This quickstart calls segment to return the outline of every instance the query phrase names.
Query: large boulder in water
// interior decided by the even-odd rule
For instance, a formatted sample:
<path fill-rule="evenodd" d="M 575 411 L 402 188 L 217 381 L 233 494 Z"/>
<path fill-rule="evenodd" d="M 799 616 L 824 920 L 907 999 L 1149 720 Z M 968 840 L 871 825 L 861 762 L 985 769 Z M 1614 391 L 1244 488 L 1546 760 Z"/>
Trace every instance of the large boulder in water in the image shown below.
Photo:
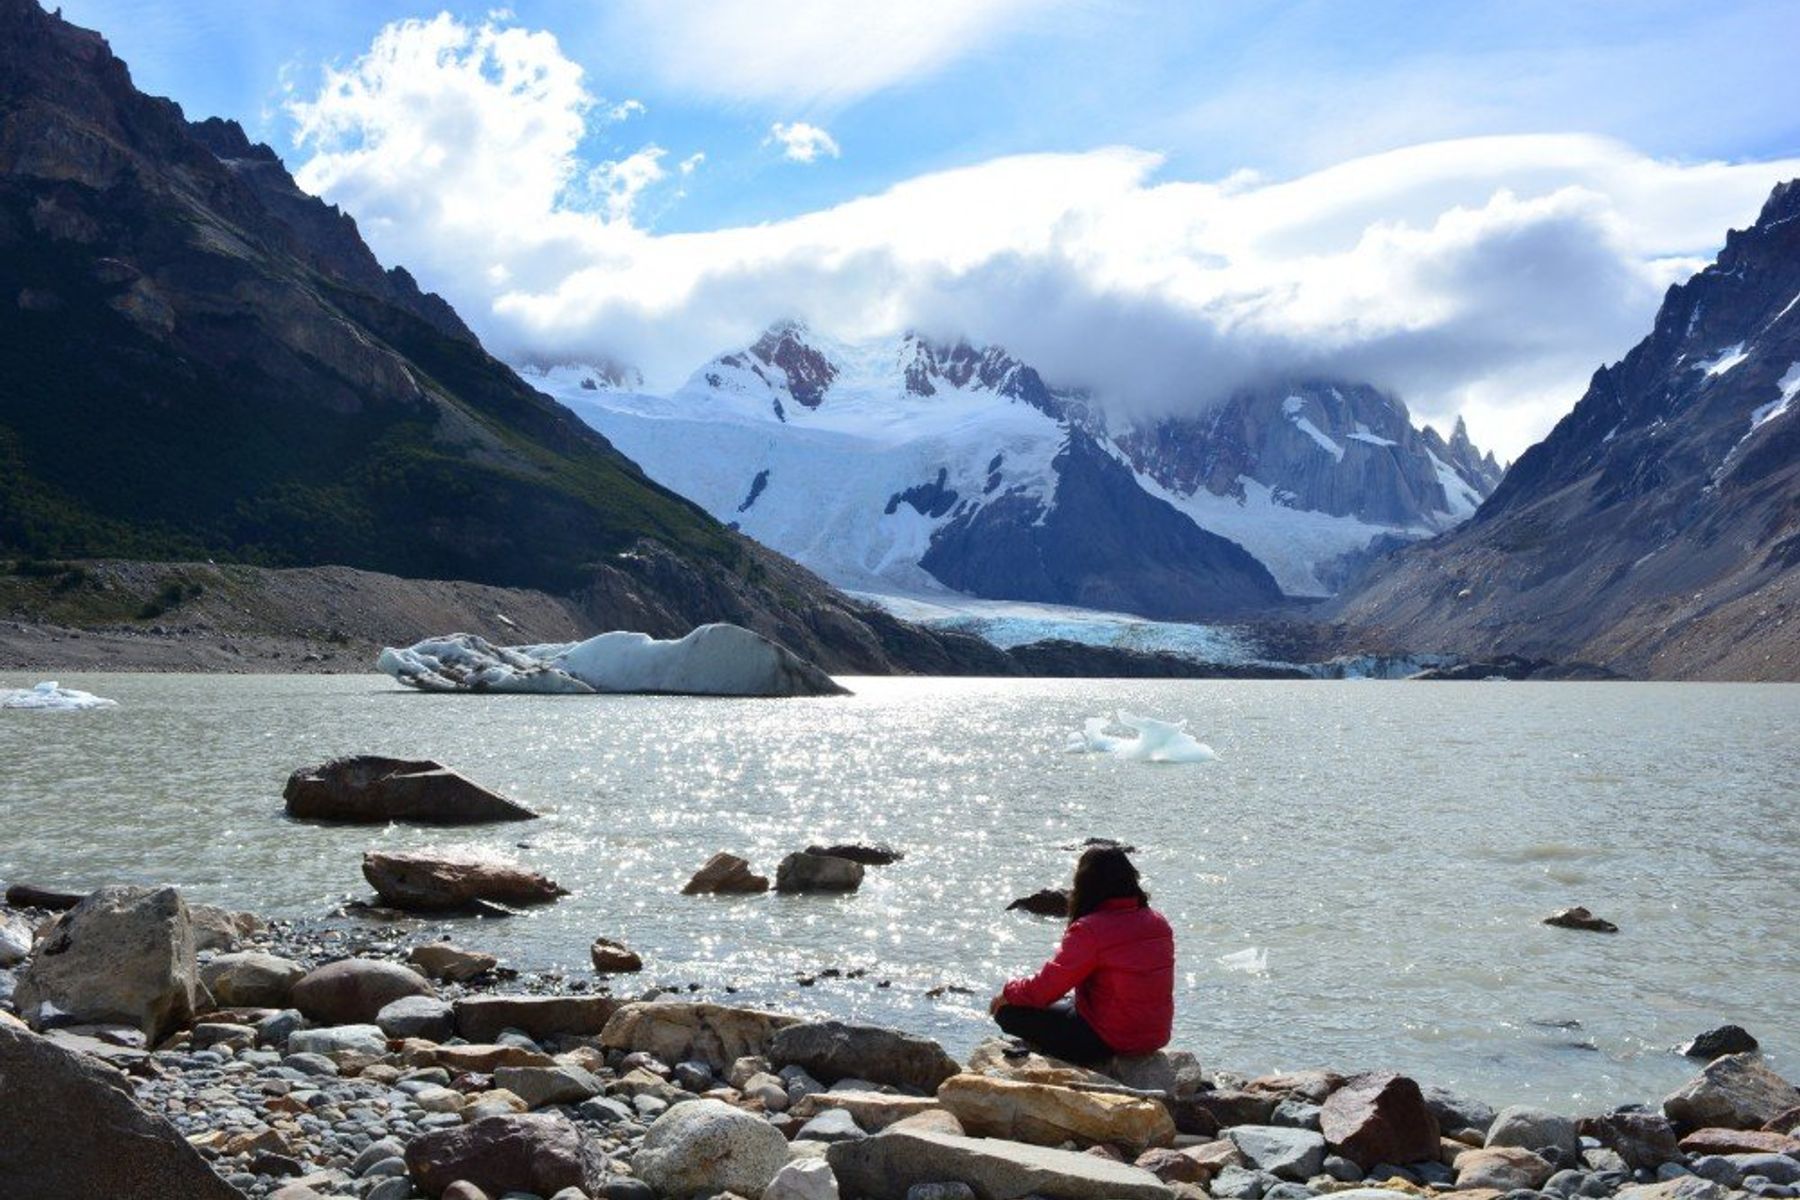
<path fill-rule="evenodd" d="M 860 886 L 865 872 L 863 865 L 853 860 L 802 851 L 787 855 L 778 866 L 775 887 L 777 892 L 853 892 Z"/>
<path fill-rule="evenodd" d="M 241 1200 L 239 1192 L 224 1182 L 169 1123 L 137 1106 L 126 1078 L 113 1069 L 4 1021 L 0 1021 L 0 1195 L 24 1197 L 179 1197 L 183 1200 Z"/>
<path fill-rule="evenodd" d="M 911 1089 L 928 1094 L 935 1092 L 941 1083 L 959 1073 L 959 1066 L 935 1040 L 882 1027 L 833 1020 L 792 1024 L 774 1033 L 766 1055 L 776 1069 L 795 1065 L 828 1085 L 849 1077 Z"/>
<path fill-rule="evenodd" d="M 383 823 L 398 821 L 454 825 L 537 818 L 537 814 L 478 785 L 456 771 L 431 760 L 409 760 L 369 755 L 336 758 L 320 765 L 293 771 L 284 789 L 286 812 L 301 819 L 357 823 Z"/>
<path fill-rule="evenodd" d="M 386 905 L 413 911 L 451 911 L 484 902 L 518 906 L 549 903 L 569 892 L 546 877 L 503 855 L 471 851 L 365 852 L 361 871 Z"/>
<path fill-rule="evenodd" d="M 575 1187 L 590 1195 L 600 1195 L 609 1176 L 603 1149 L 566 1118 L 551 1114 L 490 1115 L 466 1125 L 424 1133 L 407 1144 L 403 1158 L 413 1179 L 428 1195 L 441 1195 L 451 1184 L 462 1180 L 493 1196 L 519 1191 L 547 1197 Z"/>
<path fill-rule="evenodd" d="M 435 994 L 431 984 L 417 973 L 401 965 L 383 960 L 350 958 L 324 965 L 307 974 L 292 986 L 292 1003 L 307 1019 L 323 1025 L 373 1024 L 380 1011 L 393 1001 L 409 996 L 430 996 Z"/>
<path fill-rule="evenodd" d="M 1439 1127 L 1415 1080 L 1395 1074 L 1371 1073 L 1353 1077 L 1327 1097 L 1320 1115 L 1322 1133 L 1334 1151 L 1366 1170 L 1383 1163 L 1400 1164 L 1437 1159 L 1441 1151 Z"/>
<path fill-rule="evenodd" d="M 712 856 L 690 879 L 682 890 L 683 894 L 748 894 L 766 892 L 771 882 L 765 877 L 754 873 L 749 862 L 741 857 L 727 852 L 721 852 Z"/>
<path fill-rule="evenodd" d="M 699 1099 L 672 1107 L 652 1122 L 632 1162 L 632 1171 L 660 1195 L 671 1197 L 711 1196 L 727 1192 L 746 1197 L 760 1197 L 790 1156 L 787 1140 L 768 1121 L 714 1099 Z"/>
<path fill-rule="evenodd" d="M 13 1004 L 36 1029 L 59 1024 L 131 1024 L 141 1029 L 152 1045 L 188 1022 L 202 997 L 192 928 L 185 903 L 176 889 L 112 886 L 99 888 L 54 922 L 19 975 Z"/>
<path fill-rule="evenodd" d="M 847 691 L 814 665 L 754 632 L 736 625 L 717 623 L 700 626 L 679 640 L 657 640 L 639 632 L 612 631 L 578 643 L 502 648 L 473 635 L 455 634 L 426 640 L 406 649 L 386 648 L 378 656 L 377 667 L 403 684 L 429 691 L 553 693 L 634 693 L 781 697 L 843 694 Z"/>

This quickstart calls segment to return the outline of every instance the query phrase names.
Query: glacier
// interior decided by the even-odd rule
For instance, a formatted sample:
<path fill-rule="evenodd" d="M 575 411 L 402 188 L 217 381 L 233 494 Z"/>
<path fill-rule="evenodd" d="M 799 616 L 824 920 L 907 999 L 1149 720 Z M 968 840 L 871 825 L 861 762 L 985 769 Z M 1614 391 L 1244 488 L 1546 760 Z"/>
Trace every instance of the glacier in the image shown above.
<path fill-rule="evenodd" d="M 502 647 L 474 635 L 459 633 L 426 639 L 406 648 L 385 647 L 377 658 L 377 667 L 403 685 L 430 692 L 561 694 L 631 693 L 753 697 L 782 697 L 844 694 L 848 691 L 812 664 L 750 630 L 728 623 L 702 625 L 680 639 L 660 640 L 640 632 L 613 631 L 579 642 Z"/>
<path fill-rule="evenodd" d="M 31 688 L 19 689 L 0 689 L 0 708 L 57 711 L 75 711 L 117 707 L 117 701 L 76 689 L 60 687 L 56 681 L 42 681 Z"/>
<path fill-rule="evenodd" d="M 1164 763 L 1199 763 L 1212 761 L 1217 757 L 1212 749 L 1186 733 L 1186 721 L 1166 721 L 1117 710 L 1112 719 L 1097 717 L 1085 720 L 1082 731 L 1070 735 L 1066 747 L 1068 753 L 1101 753 L 1128 760 Z M 1109 733 L 1108 728 L 1116 725 L 1132 732 L 1125 735 Z"/>

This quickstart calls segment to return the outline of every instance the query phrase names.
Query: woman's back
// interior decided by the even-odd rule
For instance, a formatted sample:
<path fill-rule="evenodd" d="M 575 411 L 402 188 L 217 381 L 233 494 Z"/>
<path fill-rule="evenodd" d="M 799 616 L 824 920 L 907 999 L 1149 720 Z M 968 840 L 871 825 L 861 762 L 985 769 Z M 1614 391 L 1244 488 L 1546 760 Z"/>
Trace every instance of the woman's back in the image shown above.
<path fill-rule="evenodd" d="M 1108 1044 L 1121 1054 L 1148 1053 L 1168 1044 L 1173 1019 L 1174 945 L 1171 927 L 1161 913 L 1132 899 L 1109 900 L 1070 927 L 1068 935 L 1091 945 L 1095 966 L 1076 988 L 1076 1009 Z"/>

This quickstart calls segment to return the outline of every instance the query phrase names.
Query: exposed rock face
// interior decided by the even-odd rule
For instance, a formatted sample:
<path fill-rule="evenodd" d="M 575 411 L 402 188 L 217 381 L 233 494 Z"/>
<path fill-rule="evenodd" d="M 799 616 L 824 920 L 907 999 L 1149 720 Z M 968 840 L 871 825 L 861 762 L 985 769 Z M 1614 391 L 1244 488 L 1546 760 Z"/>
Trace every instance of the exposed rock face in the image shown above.
<path fill-rule="evenodd" d="M 569 893 L 556 883 L 510 859 L 484 853 L 443 851 L 414 853 L 369 851 L 364 854 L 362 872 L 387 906 L 418 911 L 444 911 L 462 909 L 480 901 L 519 906 L 547 903 Z"/>
<path fill-rule="evenodd" d="M 1406 550 L 1373 571 L 1337 615 L 1417 650 L 1452 650 L 1474 658 L 1500 653 L 1597 663 L 1630 677 L 1788 679 L 1800 676 L 1800 623 L 1781 617 L 1800 600 L 1800 404 L 1793 403 L 1800 380 L 1800 304 L 1800 180 L 1777 186 L 1751 229 L 1731 232 L 1715 264 L 1668 292 L 1652 330 L 1621 362 L 1597 371 L 1584 397 L 1544 440 L 1520 457 L 1473 521 L 1443 538 Z"/>
<path fill-rule="evenodd" d="M 455 771 L 431 760 L 405 760 L 372 755 L 360 755 L 331 760 L 318 766 L 296 770 L 286 782 L 284 797 L 287 813 L 295 818 L 356 823 L 383 823 L 399 821 L 454 825 L 535 818 L 537 814 L 484 788 Z"/>
<path fill-rule="evenodd" d="M 1007 1139 L 1052 1147 L 1071 1140 L 1083 1145 L 1116 1144 L 1136 1152 L 1171 1142 L 1177 1130 L 1168 1112 L 1159 1102 L 1113 1093 L 1082 1091 L 1054 1085 L 963 1074 L 947 1079 L 938 1090 L 938 1100 L 972 1135 Z"/>
<path fill-rule="evenodd" d="M 694 874 L 683 888 L 683 894 L 735 894 L 758 893 L 769 890 L 770 883 L 766 877 L 755 874 L 747 860 L 726 852 L 721 852 L 714 855 Z"/>
<path fill-rule="evenodd" d="M 216 1004 L 221 1007 L 285 1008 L 289 1006 L 294 986 L 306 973 L 305 968 L 289 960 L 257 950 L 218 955 L 200 969 L 200 978 Z"/>
<path fill-rule="evenodd" d="M 778 1029 L 768 1044 L 767 1057 L 777 1069 L 796 1065 L 820 1081 L 830 1084 L 849 1077 L 930 1093 L 959 1071 L 958 1065 L 935 1040 L 886 1028 L 833 1021 L 798 1023 Z"/>
<path fill-rule="evenodd" d="M 201 994 L 192 930 L 185 904 L 177 890 L 111 886 L 100 888 L 57 919 L 19 975 L 13 1003 L 34 1027 L 75 1023 L 125 1023 L 141 1029 L 152 1044 L 186 1023 L 195 1011 Z"/>
<path fill-rule="evenodd" d="M 494 1197 L 508 1192 L 529 1192 L 546 1197 L 570 1186 L 598 1196 L 608 1177 L 604 1153 L 565 1118 L 547 1114 L 488 1116 L 465 1126 L 424 1133 L 407 1144 L 404 1158 L 411 1176 L 429 1195 L 441 1195 L 453 1182 L 466 1181 Z"/>
<path fill-rule="evenodd" d="M 122 1074 L 4 1021 L 0 1021 L 0 1174 L 0 1191 L 22 1197 L 99 1197 L 164 1196 L 195 1200 L 239 1200 L 239 1193 L 221 1179 L 170 1123 L 138 1107 Z"/>
<path fill-rule="evenodd" d="M 1091 1155 L 1003 1141 L 889 1128 L 878 1136 L 833 1144 L 825 1155 L 845 1193 L 875 1200 L 906 1200 L 909 1189 L 920 1184 L 959 1182 L 969 1185 L 982 1200 L 1014 1200 L 1034 1194 L 1062 1200 L 1173 1200 L 1175 1192 L 1148 1171 Z"/>
<path fill-rule="evenodd" d="M 648 1052 L 668 1064 L 692 1058 L 706 1063 L 715 1071 L 723 1071 L 741 1057 L 765 1055 L 776 1032 L 797 1022 L 797 1018 L 757 1010 L 706 1003 L 660 1001 L 624 1005 L 607 1022 L 600 1036 L 606 1048 Z"/>
<path fill-rule="evenodd" d="M 1688 1128 L 1754 1129 L 1800 1103 L 1800 1093 L 1753 1054 L 1734 1054 L 1715 1059 L 1694 1079 L 1664 1100 L 1662 1109 L 1671 1121 Z"/>
<path fill-rule="evenodd" d="M 620 1005 L 615 998 L 603 996 L 557 996 L 473 995 L 457 999 L 454 1003 L 458 1034 L 471 1042 L 490 1043 L 506 1028 L 516 1028 L 539 1040 L 559 1035 L 589 1037 L 599 1034 Z"/>
<path fill-rule="evenodd" d="M 865 868 L 854 860 L 802 852 L 788 854 L 778 866 L 775 887 L 778 892 L 840 892 L 855 891 L 861 884 Z"/>
<path fill-rule="evenodd" d="M 700 1099 L 673 1107 L 653 1121 L 632 1161 L 632 1171 L 664 1197 L 710 1196 L 727 1191 L 744 1197 L 759 1197 L 788 1160 L 788 1142 L 765 1120 L 713 1099 Z"/>
<path fill-rule="evenodd" d="M 310 1020 L 324 1025 L 370 1024 L 387 1004 L 407 996 L 429 996 L 433 994 L 432 986 L 420 975 L 396 963 L 371 959 L 345 959 L 319 967 L 296 982 L 292 989 L 292 1005 Z"/>
<path fill-rule="evenodd" d="M 1403 1165 L 1411 1162 L 1435 1160 L 1439 1153 L 1439 1128 L 1416 1083 L 1407 1077 L 1390 1074 L 1366 1074 L 1353 1077 L 1327 1097 L 1321 1112 L 1321 1129 L 1332 1150 L 1367 1170 L 1380 1163 Z"/>

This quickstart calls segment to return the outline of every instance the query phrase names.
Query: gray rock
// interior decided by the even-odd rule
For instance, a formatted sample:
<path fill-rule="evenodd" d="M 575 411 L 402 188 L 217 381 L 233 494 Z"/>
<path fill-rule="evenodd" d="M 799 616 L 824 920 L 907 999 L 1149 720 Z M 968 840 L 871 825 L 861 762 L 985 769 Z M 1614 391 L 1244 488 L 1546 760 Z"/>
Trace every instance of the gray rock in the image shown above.
<path fill-rule="evenodd" d="M 463 997 L 453 1002 L 459 1036 L 476 1043 L 493 1043 L 505 1029 L 516 1029 L 534 1038 L 546 1038 L 561 1035 L 589 1037 L 599 1034 L 609 1019 L 620 1007 L 618 1001 L 606 996 L 531 996 L 496 995 Z"/>
<path fill-rule="evenodd" d="M 801 851 L 787 855 L 778 866 L 775 884 L 776 891 L 789 893 L 856 891 L 864 877 L 865 867 L 853 860 Z"/>
<path fill-rule="evenodd" d="M 632 1161 L 633 1172 L 662 1195 L 674 1197 L 709 1196 L 726 1190 L 745 1197 L 759 1197 L 788 1159 L 787 1140 L 766 1121 L 716 1100 L 700 1099 L 672 1107 L 652 1123 Z"/>
<path fill-rule="evenodd" d="M 580 1117 L 601 1124 L 610 1124 L 635 1119 L 635 1111 L 629 1106 L 614 1098 L 602 1096 L 596 1096 L 577 1104 L 576 1111 Z"/>
<path fill-rule="evenodd" d="M 384 1178 L 365 1194 L 364 1200 L 408 1200 L 413 1194 L 412 1182 L 403 1175 Z"/>
<path fill-rule="evenodd" d="M 1732 1189 L 1739 1188 L 1744 1174 L 1733 1163 L 1723 1156 L 1709 1155 L 1702 1155 L 1693 1158 L 1688 1165 L 1693 1174 Z"/>
<path fill-rule="evenodd" d="M 1322 1169 L 1327 1149 L 1323 1136 L 1311 1130 L 1276 1126 L 1239 1126 L 1226 1130 L 1226 1134 L 1253 1167 L 1285 1180 L 1300 1182 L 1319 1174 Z"/>
<path fill-rule="evenodd" d="M 153 1045 L 188 1022 L 202 997 L 191 918 L 177 890 L 111 886 L 98 889 L 53 922 L 37 949 L 20 972 L 13 999 L 16 1009 L 37 1029 L 56 1024 L 119 1022 L 138 1026 Z"/>
<path fill-rule="evenodd" d="M 1481 1101 L 1463 1096 L 1438 1086 L 1428 1085 L 1420 1089 L 1428 1109 L 1436 1116 L 1441 1130 L 1477 1129 L 1485 1136 L 1498 1114 L 1493 1107 Z"/>
<path fill-rule="evenodd" d="M 1173 1200 L 1173 1191 L 1149 1172 L 1096 1156 L 1005 1141 L 889 1128 L 873 1137 L 831 1145 L 826 1155 L 844 1193 L 874 1200 L 904 1200 L 914 1185 L 962 1182 L 984 1200 L 1012 1200 L 1036 1194 L 1066 1200 Z"/>
<path fill-rule="evenodd" d="M 1317 1194 L 1309 1187 L 1297 1182 L 1281 1182 L 1265 1191 L 1263 1200 L 1308 1200 Z"/>
<path fill-rule="evenodd" d="M 242 1200 L 237 1191 L 222 1181 L 170 1123 L 138 1106 L 124 1075 L 6 1021 L 0 1020 L 0 1145 L 0 1193 L 22 1197 L 180 1197 L 184 1200 Z"/>
<path fill-rule="evenodd" d="M 1272 1178 L 1261 1172 L 1234 1165 L 1225 1165 L 1214 1178 L 1209 1186 L 1211 1195 L 1222 1200 L 1259 1200 L 1272 1182 Z"/>
<path fill-rule="evenodd" d="M 1322 1165 L 1322 1173 L 1339 1182 L 1352 1183 L 1361 1181 L 1364 1177 L 1362 1169 L 1354 1162 L 1341 1156 L 1328 1154 Z"/>
<path fill-rule="evenodd" d="M 1580 1144 L 1575 1122 L 1570 1118 L 1529 1106 L 1515 1105 L 1501 1110 L 1488 1130 L 1485 1147 L 1515 1147 L 1531 1150 L 1557 1166 L 1570 1166 L 1579 1162 Z"/>
<path fill-rule="evenodd" d="M 1730 1054 L 1712 1061 L 1694 1079 L 1664 1100 L 1663 1111 L 1671 1121 L 1697 1128 L 1754 1129 L 1800 1103 L 1800 1091 L 1767 1067 L 1758 1056 L 1751 1054 Z"/>
<path fill-rule="evenodd" d="M 1278 1103 L 1268 1120 L 1271 1125 L 1297 1129 L 1320 1130 L 1321 1106 L 1303 1101 L 1289 1099 Z"/>
<path fill-rule="evenodd" d="M 953 1181 L 951 1182 L 925 1183 L 916 1184 L 909 1188 L 903 1200 L 977 1200 L 975 1190 L 965 1183 Z"/>
<path fill-rule="evenodd" d="M 377 1014 L 375 1024 L 388 1036 L 394 1038 L 419 1038 L 435 1042 L 447 1041 L 454 1033 L 455 1026 L 453 1010 L 450 1004 L 433 996 L 404 996 L 384 1006 Z"/>
<path fill-rule="evenodd" d="M 306 974 L 305 968 L 287 959 L 259 951 L 242 951 L 217 955 L 200 968 L 200 978 L 219 1007 L 251 1007 L 284 1009 L 289 1006 L 294 985 Z"/>
<path fill-rule="evenodd" d="M 335 1053 L 350 1052 L 380 1057 L 386 1055 L 387 1041 L 385 1033 L 376 1025 L 358 1024 L 295 1031 L 288 1039 L 289 1058 L 302 1055 L 318 1055 L 327 1056 Z"/>
<path fill-rule="evenodd" d="M 1777 1185 L 1789 1185 L 1800 1184 L 1800 1161 L 1786 1154 L 1766 1153 L 1725 1155 L 1744 1178 L 1760 1176 Z"/>
<path fill-rule="evenodd" d="M 768 1047 L 768 1059 L 779 1068 L 798 1066 L 815 1078 L 831 1083 L 852 1077 L 930 1093 L 961 1068 L 934 1040 L 877 1026 L 848 1024 L 837 1020 L 794 1024 L 776 1032 Z"/>
<path fill-rule="evenodd" d="M 271 1014 L 260 1021 L 256 1026 L 258 1044 L 264 1046 L 285 1045 L 293 1033 L 304 1026 L 306 1020 L 297 1009 L 286 1009 Z"/>
<path fill-rule="evenodd" d="M 782 1166 L 762 1194 L 761 1200 L 838 1200 L 839 1191 L 834 1173 L 826 1161 L 819 1157 L 800 1157 L 792 1160 Z"/>
<path fill-rule="evenodd" d="M 34 939 L 34 928 L 21 916 L 13 913 L 0 911 L 0 968 L 10 968 L 22 962 L 30 952 Z"/>
<path fill-rule="evenodd" d="M 809 1120 L 800 1128 L 796 1138 L 826 1143 L 857 1139 L 868 1136 L 856 1123 L 851 1113 L 844 1109 L 830 1108 Z"/>
<path fill-rule="evenodd" d="M 393 1138 L 384 1138 L 370 1144 L 352 1160 L 351 1173 L 357 1176 L 362 1176 L 378 1163 L 388 1159 L 402 1156 L 404 1151 L 403 1143 Z"/>
<path fill-rule="evenodd" d="M 517 1095 L 533 1109 L 556 1104 L 574 1105 L 600 1094 L 602 1087 L 600 1080 L 583 1068 L 570 1065 L 547 1066 L 501 1067 L 494 1072 L 495 1084 Z"/>

